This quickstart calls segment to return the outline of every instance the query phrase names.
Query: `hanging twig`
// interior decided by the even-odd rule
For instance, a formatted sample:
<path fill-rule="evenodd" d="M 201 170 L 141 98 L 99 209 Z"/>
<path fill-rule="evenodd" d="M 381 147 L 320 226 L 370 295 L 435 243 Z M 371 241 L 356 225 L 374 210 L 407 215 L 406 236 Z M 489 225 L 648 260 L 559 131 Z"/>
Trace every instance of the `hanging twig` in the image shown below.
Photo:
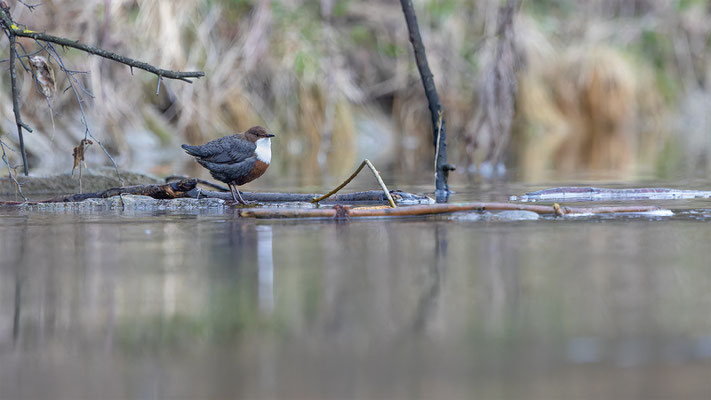
<path fill-rule="evenodd" d="M 366 165 L 371 169 L 387 198 L 389 203 L 392 208 L 396 208 L 396 205 L 391 196 L 389 191 L 383 181 L 380 175 L 371 162 L 367 159 L 365 159 L 351 176 L 345 180 L 342 184 L 337 187 L 330 192 L 324 195 L 319 197 L 313 198 L 312 203 L 317 203 L 327 198 L 336 193 L 354 179 L 363 168 Z"/>
<path fill-rule="evenodd" d="M 74 174 L 74 172 L 77 167 L 79 168 L 79 193 L 83 193 L 82 178 L 82 161 L 85 165 L 85 150 L 87 146 L 94 143 L 90 140 L 86 139 L 82 139 L 78 145 L 73 149 L 73 157 L 74 161 L 72 171 L 72 177 Z"/>
<path fill-rule="evenodd" d="M 55 48 L 51 44 L 47 44 L 47 52 L 58 64 L 63 71 L 64 71 L 71 88 L 74 93 L 78 103 L 81 115 L 81 120 L 85 130 L 85 135 L 84 140 L 89 140 L 90 136 L 99 146 L 112 163 L 120 183 L 124 183 L 120 173 L 117 163 L 107 150 L 101 141 L 96 138 L 91 132 L 86 116 L 83 105 L 83 100 L 76 87 L 75 83 L 80 86 L 76 78 L 73 73 L 67 69 L 61 57 Z"/>
<path fill-rule="evenodd" d="M 23 171 L 25 176 L 29 175 L 29 169 L 22 128 L 24 128 L 29 132 L 33 131 L 22 120 L 20 112 L 19 95 L 17 85 L 17 76 L 15 64 L 16 56 L 15 36 L 11 34 L 9 38 L 10 42 L 10 67 L 11 85 L 13 108 L 18 134 L 20 149 L 23 165 Z"/>
<path fill-rule="evenodd" d="M 17 191 L 25 202 L 27 199 L 22 192 L 21 186 L 14 175 L 11 167 L 5 150 L 5 146 L 4 142 L 0 139 L 0 147 L 2 151 L 2 159 L 6 166 L 8 171 L 9 176 L 15 185 Z"/>
<path fill-rule="evenodd" d="M 159 79 L 158 91 L 162 78 L 178 79 L 189 83 L 193 82 L 188 78 L 199 78 L 205 75 L 203 71 L 192 71 L 184 72 L 161 69 L 144 62 L 138 61 L 97 47 L 93 47 L 76 41 L 39 32 L 19 27 L 12 19 L 7 5 L 3 0 L 0 4 L 0 26 L 10 41 L 10 69 L 13 103 L 13 109 L 18 130 L 18 135 L 23 162 L 24 174 L 28 175 L 29 170 L 22 129 L 32 132 L 31 128 L 22 121 L 20 111 L 19 96 L 17 88 L 15 62 L 17 58 L 22 64 L 22 57 L 28 56 L 27 52 L 21 57 L 16 51 L 16 37 L 25 37 L 34 39 L 50 56 L 56 60 L 66 75 L 79 104 L 83 123 L 85 127 L 85 141 L 90 137 L 97 143 L 113 164 L 120 181 L 122 181 L 117 164 L 101 142 L 91 134 L 82 103 L 83 102 L 75 86 L 79 86 L 81 90 L 90 95 L 74 76 L 75 71 L 68 70 L 64 65 L 58 52 L 52 47 L 51 42 L 66 47 L 74 48 L 118 62 L 128 66 L 132 72 L 134 67 L 156 74 Z M 31 10 L 38 6 L 21 2 Z M 46 46 L 39 42 L 46 42 Z M 27 69 L 23 62 L 23 67 Z"/>

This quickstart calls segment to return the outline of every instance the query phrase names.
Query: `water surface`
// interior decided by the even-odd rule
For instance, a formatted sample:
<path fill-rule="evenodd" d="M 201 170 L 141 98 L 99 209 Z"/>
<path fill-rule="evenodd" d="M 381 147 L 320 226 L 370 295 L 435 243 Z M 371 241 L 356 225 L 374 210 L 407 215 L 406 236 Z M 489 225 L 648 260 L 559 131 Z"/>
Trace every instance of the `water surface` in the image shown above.
<path fill-rule="evenodd" d="M 272 221 L 240 219 L 234 212 L 214 210 L 179 214 L 106 211 L 82 214 L 29 212 L 0 208 L 0 399 L 158 398 L 388 398 L 577 399 L 711 399 L 711 212 L 706 201 L 665 202 L 678 211 L 674 217 L 611 216 L 514 222 L 476 221 L 451 217 L 351 221 L 343 223 L 316 220 Z M 509 195 L 542 188 L 504 185 L 477 190 L 460 189 L 454 200 L 506 200 Z"/>

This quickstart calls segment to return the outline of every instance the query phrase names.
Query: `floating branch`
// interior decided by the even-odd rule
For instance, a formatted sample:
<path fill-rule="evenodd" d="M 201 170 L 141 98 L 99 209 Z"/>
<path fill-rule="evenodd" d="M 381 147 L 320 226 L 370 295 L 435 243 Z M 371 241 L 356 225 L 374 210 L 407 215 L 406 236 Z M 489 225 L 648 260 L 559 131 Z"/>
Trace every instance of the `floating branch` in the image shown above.
<path fill-rule="evenodd" d="M 528 205 L 512 203 L 493 203 L 432 204 L 401 207 L 396 209 L 388 208 L 355 208 L 343 207 L 339 209 L 331 208 L 310 209 L 300 208 L 256 208 L 240 210 L 239 214 L 243 217 L 260 218 L 335 218 L 345 213 L 345 217 L 388 217 L 423 216 L 464 211 L 491 211 L 514 210 L 531 211 L 540 214 L 551 214 L 560 216 L 571 214 L 634 213 L 660 211 L 661 207 L 653 206 L 566 207 L 557 206 Z"/>

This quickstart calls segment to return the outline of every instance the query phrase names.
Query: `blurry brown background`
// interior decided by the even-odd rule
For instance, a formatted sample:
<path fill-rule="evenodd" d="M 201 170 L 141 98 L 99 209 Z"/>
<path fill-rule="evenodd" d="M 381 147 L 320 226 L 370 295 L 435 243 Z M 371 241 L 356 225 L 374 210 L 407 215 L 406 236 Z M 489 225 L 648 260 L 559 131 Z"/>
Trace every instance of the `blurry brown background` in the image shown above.
<path fill-rule="evenodd" d="M 32 29 L 76 39 L 171 70 L 204 70 L 207 76 L 190 84 L 165 79 L 156 97 L 156 76 L 102 59 L 67 49 L 64 58 L 69 68 L 89 72 L 80 77 L 95 97 L 85 99 L 92 133 L 104 142 L 122 168 L 162 175 L 174 173 L 204 174 L 178 147 L 181 142 L 199 143 L 261 123 L 276 133 L 274 164 L 264 181 L 286 178 L 299 185 L 317 185 L 350 172 L 362 158 L 369 158 L 388 172 L 406 176 L 426 170 L 432 163 L 430 115 L 414 63 L 399 2 L 388 0 L 254 0 L 114 0 L 46 1 L 32 12 L 11 0 L 13 18 Z M 450 160 L 460 167 L 454 179 L 465 181 L 468 173 L 476 174 L 482 161 L 503 162 L 518 180 L 545 180 L 554 174 L 599 173 L 614 179 L 673 176 L 707 171 L 711 164 L 711 138 L 707 133 L 711 97 L 706 81 L 711 74 L 708 53 L 711 13 L 705 1 L 657 0 L 523 1 L 516 7 L 508 48 L 513 52 L 506 67 L 515 73 L 514 110 L 509 144 L 480 126 L 476 119 L 490 99 L 483 94 L 497 61 L 496 49 L 506 37 L 497 33 L 497 21 L 503 1 L 414 0 L 420 26 L 447 120 Z M 45 99 L 35 91 L 29 73 L 20 73 L 23 119 L 36 130 L 25 136 L 33 174 L 71 170 L 71 150 L 84 135 L 76 101 L 56 64 L 58 90 L 53 102 L 54 128 Z M 4 141 L 17 148 L 6 61 L 0 65 L 0 126 Z M 89 167 L 111 164 L 95 145 L 87 150 Z M 0 42 L 0 58 L 8 58 L 7 39 Z M 30 52 L 38 47 L 30 40 L 21 41 Z M 502 151 L 491 161 L 492 149 L 498 145 Z M 10 153 L 13 164 L 20 164 L 17 153 Z"/>

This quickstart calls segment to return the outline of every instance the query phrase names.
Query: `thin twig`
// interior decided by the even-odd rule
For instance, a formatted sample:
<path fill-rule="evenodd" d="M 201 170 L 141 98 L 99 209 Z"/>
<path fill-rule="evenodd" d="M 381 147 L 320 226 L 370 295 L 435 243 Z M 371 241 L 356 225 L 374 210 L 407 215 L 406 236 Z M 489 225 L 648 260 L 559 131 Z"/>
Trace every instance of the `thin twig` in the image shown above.
<path fill-rule="evenodd" d="M 371 162 L 367 159 L 365 159 L 351 176 L 348 178 L 341 184 L 330 192 L 322 196 L 314 198 L 311 203 L 317 203 L 331 196 L 336 193 L 341 189 L 351 182 L 366 165 L 370 168 L 384 192 L 389 203 L 392 208 L 396 208 L 396 205 L 389 191 L 383 181 L 380 175 Z"/>
<path fill-rule="evenodd" d="M 313 203 L 317 203 L 331 196 L 347 185 L 351 181 L 355 178 L 365 165 L 366 165 L 364 160 L 353 174 L 337 187 L 328 193 L 322 196 L 311 199 Z"/>
<path fill-rule="evenodd" d="M 436 145 L 434 163 L 434 168 L 435 188 L 437 185 L 439 171 L 438 164 L 438 159 L 440 148 L 440 139 L 443 117 L 441 108 L 438 112 L 438 120 L 437 124 L 438 126 L 437 130 Z"/>
<path fill-rule="evenodd" d="M 14 35 L 10 33 L 9 37 L 10 45 L 10 66 L 11 86 L 13 107 L 14 115 L 17 127 L 20 148 L 23 164 L 24 175 L 28 177 L 29 171 L 27 156 L 22 129 L 25 128 L 30 132 L 32 131 L 22 120 L 20 112 L 19 95 L 17 85 L 17 75 L 15 66 L 16 56 L 16 39 Z M 5 11 L 0 10 L 1 14 Z"/>
<path fill-rule="evenodd" d="M 34 4 L 29 4 L 22 0 L 17 0 L 18 2 L 28 8 L 31 12 L 35 10 L 34 9 L 42 5 L 42 3 Z"/>
<path fill-rule="evenodd" d="M 25 202 L 27 199 L 22 192 L 21 187 L 15 176 L 12 172 L 12 169 L 10 165 L 9 160 L 6 154 L 4 142 L 0 138 L 0 147 L 2 150 L 2 158 L 7 168 L 10 177 L 15 185 L 17 190 Z"/>
<path fill-rule="evenodd" d="M 85 128 L 85 140 L 88 140 L 90 136 L 100 147 L 112 163 L 120 183 L 124 183 L 120 174 L 118 166 L 113 157 L 109 153 L 101 141 L 96 138 L 91 132 L 86 116 L 83 105 L 83 102 L 75 84 L 76 78 L 71 74 L 66 71 L 68 71 L 61 57 L 55 48 L 51 44 L 47 44 L 47 53 L 56 61 L 66 76 L 78 102 L 80 111 L 82 117 L 81 120 Z"/>
<path fill-rule="evenodd" d="M 396 205 L 388 189 L 382 179 L 379 173 L 371 162 L 367 159 L 364 160 L 364 161 L 372 171 L 385 194 L 391 207 L 396 209 Z"/>

